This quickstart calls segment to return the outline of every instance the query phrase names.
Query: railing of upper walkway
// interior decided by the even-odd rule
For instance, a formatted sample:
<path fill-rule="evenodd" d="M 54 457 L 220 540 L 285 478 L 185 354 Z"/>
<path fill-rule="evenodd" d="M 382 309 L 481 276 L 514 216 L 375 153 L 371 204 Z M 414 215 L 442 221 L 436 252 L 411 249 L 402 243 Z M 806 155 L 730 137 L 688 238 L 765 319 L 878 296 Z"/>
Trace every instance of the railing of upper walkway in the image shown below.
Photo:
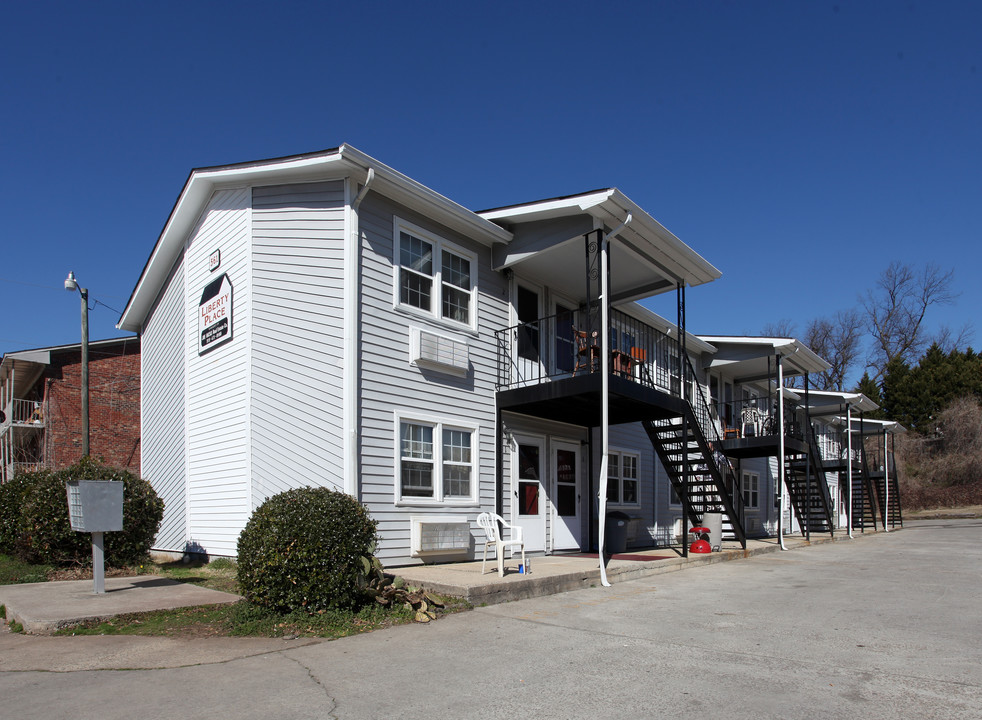
<path fill-rule="evenodd" d="M 599 314 L 595 311 L 571 310 L 496 331 L 497 357 L 497 389 L 502 390 L 533 385 L 554 380 L 600 371 L 600 329 Z M 678 347 L 675 338 L 623 312 L 611 310 L 609 314 L 610 328 L 609 368 L 612 374 L 678 396 L 680 388 Z"/>

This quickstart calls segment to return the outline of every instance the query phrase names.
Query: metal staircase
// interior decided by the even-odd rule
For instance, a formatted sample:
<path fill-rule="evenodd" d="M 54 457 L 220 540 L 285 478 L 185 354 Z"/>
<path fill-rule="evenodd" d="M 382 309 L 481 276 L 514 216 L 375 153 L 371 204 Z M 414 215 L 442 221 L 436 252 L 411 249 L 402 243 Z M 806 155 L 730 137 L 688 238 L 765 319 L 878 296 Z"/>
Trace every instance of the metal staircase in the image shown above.
<path fill-rule="evenodd" d="M 860 472 L 853 475 L 852 499 L 852 528 L 863 530 L 867 528 L 876 529 L 877 517 L 879 510 L 876 493 L 869 468 L 867 454 L 864 446 L 861 442 L 859 447 L 860 455 Z"/>
<path fill-rule="evenodd" d="M 813 532 L 834 534 L 833 506 L 824 471 L 824 464 L 814 431 L 810 423 L 806 421 L 803 425 L 805 429 L 805 440 L 808 448 L 806 453 L 788 454 L 785 461 L 787 485 L 793 508 L 803 532 L 807 535 Z"/>
<path fill-rule="evenodd" d="M 894 527 L 903 525 L 898 482 L 895 468 L 890 468 L 889 485 L 889 493 L 886 492 L 884 477 L 878 477 L 875 482 L 877 501 L 880 511 L 880 516 L 885 526 Z"/>
<path fill-rule="evenodd" d="M 674 491 L 681 500 L 688 523 L 693 527 L 705 524 L 703 518 L 706 512 L 721 512 L 723 516 L 723 538 L 737 540 L 746 549 L 743 497 L 737 477 L 729 462 L 719 450 L 721 439 L 704 398 L 698 398 L 695 402 L 685 397 L 682 416 L 665 419 L 649 420 L 642 423 L 663 466 L 667 472 Z M 689 371 L 694 374 L 690 364 Z"/>

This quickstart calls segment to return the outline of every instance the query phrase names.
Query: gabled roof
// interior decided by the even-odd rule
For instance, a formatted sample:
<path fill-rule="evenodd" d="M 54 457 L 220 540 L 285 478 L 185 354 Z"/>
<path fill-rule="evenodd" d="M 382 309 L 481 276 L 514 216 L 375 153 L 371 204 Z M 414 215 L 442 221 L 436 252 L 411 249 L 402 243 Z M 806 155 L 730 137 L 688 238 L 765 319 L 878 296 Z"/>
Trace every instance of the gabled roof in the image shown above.
<path fill-rule="evenodd" d="M 852 417 L 852 430 L 853 434 L 860 434 L 861 426 L 863 436 L 876 435 L 884 432 L 890 434 L 903 434 L 907 432 L 907 429 L 897 421 L 872 419 L 864 418 L 861 423 L 856 417 Z M 844 425 L 846 422 L 846 417 L 839 418 Z"/>
<path fill-rule="evenodd" d="M 775 372 L 772 358 L 776 355 L 781 355 L 784 376 L 822 372 L 832 367 L 803 343 L 795 338 L 738 336 L 719 336 L 699 335 L 700 338 L 716 347 L 717 351 L 708 364 L 706 368 L 726 371 L 736 382 L 753 382 L 767 379 Z"/>
<path fill-rule="evenodd" d="M 117 328 L 139 332 L 146 317 L 205 205 L 216 190 L 225 188 L 318 181 L 350 177 L 363 185 L 370 169 L 374 172 L 371 189 L 404 205 L 425 210 L 432 219 L 483 244 L 510 242 L 511 233 L 349 145 L 345 144 L 333 149 L 287 157 L 196 169 L 192 170 L 175 204 L 120 318 Z"/>
<path fill-rule="evenodd" d="M 870 412 L 876 410 L 880 407 L 863 393 L 855 392 L 826 391 L 820 390 L 809 390 L 805 397 L 809 407 L 809 411 L 812 416 L 823 416 L 840 415 L 846 412 L 847 405 L 855 412 Z"/>
<path fill-rule="evenodd" d="M 480 215 L 512 229 L 523 224 L 585 216 L 596 220 L 586 230 L 597 228 L 617 229 L 630 214 L 631 222 L 619 231 L 611 252 L 623 252 L 630 260 L 618 263 L 614 258 L 612 265 L 628 285 L 635 284 L 636 290 L 626 289 L 621 292 L 622 300 L 634 299 L 671 289 L 679 282 L 692 286 L 719 279 L 721 272 L 659 223 L 644 210 L 615 187 L 583 193 L 482 211 Z M 522 263 L 525 268 L 538 261 L 548 265 L 552 260 L 547 252 L 575 238 L 559 236 L 554 246 L 544 247 L 537 245 L 520 248 L 518 242 L 513 243 L 495 258 L 498 269 Z M 611 300 L 618 302 L 618 290 L 614 287 Z M 583 228 L 570 228 L 570 232 L 580 234 Z M 630 279 L 632 273 L 639 277 L 632 283 Z M 662 280 L 656 289 L 654 281 Z"/>

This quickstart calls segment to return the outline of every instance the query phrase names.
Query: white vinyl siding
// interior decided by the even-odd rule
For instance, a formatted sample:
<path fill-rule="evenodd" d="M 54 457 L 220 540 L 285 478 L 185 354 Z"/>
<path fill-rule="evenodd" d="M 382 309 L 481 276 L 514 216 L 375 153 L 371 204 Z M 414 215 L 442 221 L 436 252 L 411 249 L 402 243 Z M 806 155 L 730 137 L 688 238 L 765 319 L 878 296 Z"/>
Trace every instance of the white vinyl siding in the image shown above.
<path fill-rule="evenodd" d="M 466 514 L 473 520 L 480 511 L 495 509 L 495 404 L 496 350 L 493 330 L 508 326 L 507 282 L 491 269 L 491 250 L 371 191 L 359 209 L 359 226 L 362 239 L 360 366 L 360 497 L 379 524 L 381 559 L 405 562 L 410 556 L 410 512 L 418 513 L 419 508 L 396 507 L 399 434 L 392 413 L 408 417 L 423 411 L 451 427 L 479 427 L 473 439 L 474 453 L 480 458 L 472 477 L 474 498 Z M 475 275 L 474 330 L 445 322 L 434 314 L 394 306 L 394 277 L 398 278 L 394 233 L 396 217 L 475 256 L 470 269 Z M 412 364 L 411 342 L 414 328 L 430 331 L 468 345 L 468 372 L 456 375 Z M 461 514 L 461 509 L 445 503 L 427 506 L 426 514 Z"/>
<path fill-rule="evenodd" d="M 216 555 L 235 555 L 238 535 L 251 513 L 249 485 L 248 378 L 251 295 L 248 250 L 251 194 L 247 188 L 217 191 L 204 211 L 187 244 L 185 268 L 186 287 L 185 350 L 187 361 L 187 400 L 188 518 L 187 541 L 190 549 Z M 227 274 L 233 286 L 234 337 L 231 341 L 199 356 L 197 315 L 203 287 L 223 273 Z M 209 272 L 208 258 L 215 250 L 221 250 L 221 267 Z"/>
<path fill-rule="evenodd" d="M 186 533 L 185 400 L 185 364 L 183 336 L 184 328 L 184 270 L 182 257 L 175 265 L 155 305 L 146 319 L 141 337 L 141 476 L 150 483 L 164 503 L 164 517 L 153 546 L 158 550 L 182 551 L 185 545 Z"/>
<path fill-rule="evenodd" d="M 251 372 L 252 478 L 252 502 L 256 507 L 267 497 L 291 488 L 306 485 L 342 488 L 342 368 L 345 214 L 343 181 L 253 188 L 252 198 L 253 348 Z"/>

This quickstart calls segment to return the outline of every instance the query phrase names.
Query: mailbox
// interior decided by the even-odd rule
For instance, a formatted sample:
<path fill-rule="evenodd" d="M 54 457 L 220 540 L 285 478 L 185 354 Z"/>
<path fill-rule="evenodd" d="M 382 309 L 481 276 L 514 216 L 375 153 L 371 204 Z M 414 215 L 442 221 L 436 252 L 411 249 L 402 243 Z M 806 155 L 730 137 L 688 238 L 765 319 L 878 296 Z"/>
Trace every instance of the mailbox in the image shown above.
<path fill-rule="evenodd" d="M 68 503 L 72 530 L 82 532 L 97 533 L 119 531 L 123 530 L 123 509 L 124 483 L 120 481 L 84 481 L 68 481 L 67 486 Z"/>

